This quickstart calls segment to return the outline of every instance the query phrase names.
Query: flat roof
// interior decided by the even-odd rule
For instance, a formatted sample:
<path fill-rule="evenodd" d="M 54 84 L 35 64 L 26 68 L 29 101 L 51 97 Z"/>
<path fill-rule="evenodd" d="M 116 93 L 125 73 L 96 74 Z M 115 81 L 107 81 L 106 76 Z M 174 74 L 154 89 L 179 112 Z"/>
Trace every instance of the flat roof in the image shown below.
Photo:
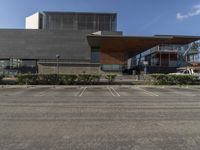
<path fill-rule="evenodd" d="M 178 44 L 183 45 L 191 43 L 195 41 L 200 40 L 200 36 L 192 36 L 172 35 L 166 35 L 146 36 L 130 36 L 110 35 L 92 35 L 92 34 L 87 36 L 88 42 L 91 47 L 99 47 L 105 50 L 112 51 L 129 51 L 133 52 L 138 53 L 142 52 L 151 48 L 158 45 L 169 44 Z"/>
<path fill-rule="evenodd" d="M 117 15 L 117 13 L 115 12 L 78 12 L 64 11 L 43 11 L 39 13 L 55 14 L 62 14 L 60 15 L 65 14 L 88 14 L 93 15 L 98 14 L 102 15 L 100 14 L 105 15 Z"/>

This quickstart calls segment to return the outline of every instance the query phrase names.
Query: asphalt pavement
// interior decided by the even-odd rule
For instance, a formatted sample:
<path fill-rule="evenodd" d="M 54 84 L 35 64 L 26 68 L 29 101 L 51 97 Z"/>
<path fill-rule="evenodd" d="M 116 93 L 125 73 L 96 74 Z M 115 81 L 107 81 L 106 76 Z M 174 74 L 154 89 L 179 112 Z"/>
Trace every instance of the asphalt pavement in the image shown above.
<path fill-rule="evenodd" d="M 200 86 L 185 86 L 181 87 L 177 86 L 75 86 L 71 87 L 65 86 L 4 86 L 0 88 L 0 150 L 199 150 L 200 144 Z"/>

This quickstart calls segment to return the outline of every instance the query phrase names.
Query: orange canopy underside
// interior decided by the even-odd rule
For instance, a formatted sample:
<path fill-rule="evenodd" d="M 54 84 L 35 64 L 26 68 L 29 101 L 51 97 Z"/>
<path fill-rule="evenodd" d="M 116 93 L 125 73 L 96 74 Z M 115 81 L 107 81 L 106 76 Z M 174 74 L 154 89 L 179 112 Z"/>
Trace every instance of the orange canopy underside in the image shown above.
<path fill-rule="evenodd" d="M 179 44 L 181 45 L 188 44 L 195 41 L 200 40 L 200 37 L 196 37 L 180 36 L 162 36 L 144 37 L 134 37 L 116 36 L 95 36 L 91 35 L 89 36 L 88 37 L 88 43 L 89 43 L 91 47 L 99 47 L 104 50 L 111 51 L 126 51 L 139 52 L 144 51 L 153 47 L 157 45 L 168 44 Z"/>

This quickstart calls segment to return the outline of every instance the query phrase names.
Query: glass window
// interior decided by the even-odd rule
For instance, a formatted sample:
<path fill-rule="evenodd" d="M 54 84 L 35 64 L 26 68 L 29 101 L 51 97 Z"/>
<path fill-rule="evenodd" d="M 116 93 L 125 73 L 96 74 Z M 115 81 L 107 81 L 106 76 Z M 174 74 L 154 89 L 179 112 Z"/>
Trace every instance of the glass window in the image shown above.
<path fill-rule="evenodd" d="M 184 74 L 189 74 L 189 71 L 187 69 L 185 72 L 184 70 Z"/>
<path fill-rule="evenodd" d="M 39 29 L 43 29 L 43 20 L 42 16 L 40 16 L 39 21 Z"/>
<path fill-rule="evenodd" d="M 0 74 L 9 74 L 26 73 L 36 73 L 37 69 L 37 64 L 36 60 L 29 60 L 13 59 L 8 59 L 6 60 L 0 60 Z"/>
<path fill-rule="evenodd" d="M 92 48 L 91 55 L 91 62 L 94 63 L 99 63 L 100 61 L 100 50 L 98 48 L 94 48 L 93 50 Z"/>
<path fill-rule="evenodd" d="M 10 66 L 10 61 L 8 60 L 0 60 L 0 68 L 2 69 L 11 67 Z"/>
<path fill-rule="evenodd" d="M 73 29 L 74 20 L 73 19 L 73 15 L 65 15 L 67 16 L 63 16 L 63 29 Z"/>
<path fill-rule="evenodd" d="M 102 65 L 102 70 L 105 71 L 121 71 L 122 69 L 122 65 L 116 64 L 106 64 Z"/>

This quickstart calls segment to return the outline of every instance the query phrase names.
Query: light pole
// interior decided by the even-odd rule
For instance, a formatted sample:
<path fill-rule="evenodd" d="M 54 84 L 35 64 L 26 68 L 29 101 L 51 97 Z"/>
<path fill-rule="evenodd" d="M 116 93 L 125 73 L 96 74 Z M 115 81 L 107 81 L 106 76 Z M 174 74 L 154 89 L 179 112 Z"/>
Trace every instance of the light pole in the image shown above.
<path fill-rule="evenodd" d="M 147 65 L 149 64 L 148 61 L 143 61 L 144 69 L 145 76 L 147 73 Z"/>
<path fill-rule="evenodd" d="M 60 55 L 58 54 L 56 54 L 57 64 L 57 75 L 59 75 L 59 63 Z"/>
<path fill-rule="evenodd" d="M 57 84 L 60 84 L 58 83 L 59 81 L 59 63 L 60 55 L 58 54 L 56 54 L 57 64 Z"/>

